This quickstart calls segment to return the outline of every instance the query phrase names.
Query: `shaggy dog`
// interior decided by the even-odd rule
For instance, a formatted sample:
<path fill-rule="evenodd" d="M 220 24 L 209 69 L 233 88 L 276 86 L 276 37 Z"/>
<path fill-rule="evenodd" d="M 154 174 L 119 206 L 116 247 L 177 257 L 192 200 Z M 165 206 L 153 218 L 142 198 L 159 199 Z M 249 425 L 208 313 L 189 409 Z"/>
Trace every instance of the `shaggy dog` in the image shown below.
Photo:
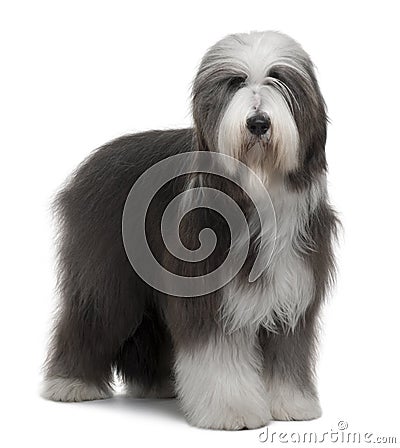
<path fill-rule="evenodd" d="M 321 411 L 314 379 L 318 313 L 334 276 L 333 240 L 338 223 L 329 204 L 326 185 L 327 164 L 325 154 L 327 120 L 326 109 L 309 56 L 295 40 L 278 32 L 254 32 L 228 36 L 211 47 L 204 57 L 194 81 L 192 98 L 193 128 L 147 132 L 120 137 L 95 151 L 74 173 L 56 199 L 55 208 L 59 221 L 59 287 L 61 299 L 46 367 L 43 395 L 50 400 L 69 401 L 95 400 L 110 397 L 114 371 L 124 380 L 128 392 L 137 397 L 177 397 L 188 422 L 198 427 L 224 429 L 258 428 L 272 420 L 306 420 L 320 417 Z"/>

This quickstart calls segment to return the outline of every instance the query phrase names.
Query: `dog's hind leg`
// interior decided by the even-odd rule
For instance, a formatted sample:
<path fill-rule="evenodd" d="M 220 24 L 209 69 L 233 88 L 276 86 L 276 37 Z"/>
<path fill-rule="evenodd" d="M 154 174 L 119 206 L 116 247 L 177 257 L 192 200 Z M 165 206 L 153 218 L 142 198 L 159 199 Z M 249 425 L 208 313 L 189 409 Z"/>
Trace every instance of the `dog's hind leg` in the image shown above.
<path fill-rule="evenodd" d="M 126 277 L 120 272 L 121 278 L 111 272 L 102 283 L 98 278 L 98 288 L 90 293 L 87 288 L 78 289 L 84 279 L 74 277 L 71 271 L 65 275 L 70 280 L 64 283 L 62 303 L 59 312 L 45 368 L 45 377 L 42 387 L 42 397 L 57 401 L 79 401 L 100 399 L 109 397 L 112 393 L 111 385 L 113 378 L 113 362 L 123 343 L 138 323 L 142 313 L 142 297 L 144 293 L 140 288 L 132 286 Z M 138 296 L 133 300 L 134 295 Z"/>
<path fill-rule="evenodd" d="M 137 328 L 129 338 L 123 344 L 115 360 L 115 364 L 117 372 L 124 382 L 127 395 L 136 398 L 171 398 L 175 396 L 172 371 L 173 358 L 171 337 L 158 307 L 151 305 L 146 308 L 141 322 Z"/>
<path fill-rule="evenodd" d="M 107 397 L 111 392 L 110 386 L 113 378 L 113 363 L 123 344 L 141 321 L 146 302 L 153 293 L 135 273 L 125 253 L 121 232 L 121 220 L 126 197 L 135 178 L 135 170 L 123 160 L 132 153 L 128 150 L 121 153 L 117 142 L 97 151 L 79 167 L 54 202 L 54 210 L 58 219 L 58 283 L 61 301 L 46 366 L 42 395 L 52 400 L 69 401 L 89 400 Z"/>

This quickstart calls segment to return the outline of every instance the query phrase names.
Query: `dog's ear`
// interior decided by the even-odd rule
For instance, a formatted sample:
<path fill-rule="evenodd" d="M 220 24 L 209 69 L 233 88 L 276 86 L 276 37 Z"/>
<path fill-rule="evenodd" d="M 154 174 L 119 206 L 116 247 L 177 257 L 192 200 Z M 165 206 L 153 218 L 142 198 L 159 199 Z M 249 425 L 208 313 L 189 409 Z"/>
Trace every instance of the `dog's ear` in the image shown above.
<path fill-rule="evenodd" d="M 303 138 L 300 150 L 300 162 L 298 167 L 295 171 L 288 173 L 287 177 L 289 185 L 294 189 L 299 190 L 307 187 L 321 174 L 327 171 L 327 164 L 325 148 L 327 135 L 327 125 L 328 121 L 325 106 L 321 95 L 321 102 L 317 110 L 309 117 L 303 121 L 303 128 L 300 133 Z"/>
<path fill-rule="evenodd" d="M 300 136 L 300 162 L 298 168 L 293 172 L 288 175 L 289 183 L 296 189 L 301 189 L 308 186 L 320 175 L 327 171 L 327 164 L 325 148 L 327 136 L 327 129 L 328 121 L 326 104 L 321 92 L 312 64 L 310 64 L 308 71 L 312 86 L 312 96 L 308 92 L 306 99 L 303 103 L 305 106 L 298 115 L 296 120 Z"/>
<path fill-rule="evenodd" d="M 317 120 L 313 125 L 311 140 L 306 150 L 306 156 L 304 162 L 306 166 L 305 168 L 312 174 L 313 173 L 317 174 L 327 170 L 327 165 L 325 147 L 326 143 L 327 131 L 327 120 L 325 112 L 323 116 L 319 116 Z"/>

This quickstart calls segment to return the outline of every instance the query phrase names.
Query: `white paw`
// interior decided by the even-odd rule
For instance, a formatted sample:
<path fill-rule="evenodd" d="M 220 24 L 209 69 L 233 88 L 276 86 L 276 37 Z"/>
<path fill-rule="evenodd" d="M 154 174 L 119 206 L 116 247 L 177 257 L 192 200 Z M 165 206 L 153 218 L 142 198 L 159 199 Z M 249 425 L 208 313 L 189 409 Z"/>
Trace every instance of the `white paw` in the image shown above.
<path fill-rule="evenodd" d="M 230 409 L 217 409 L 213 411 L 211 410 L 205 415 L 199 418 L 197 415 L 188 415 L 187 417 L 190 424 L 197 427 L 209 429 L 228 430 L 254 429 L 266 426 L 272 418 L 267 407 L 261 415 L 248 411 L 242 411 Z"/>
<path fill-rule="evenodd" d="M 301 421 L 308 420 L 312 420 L 318 418 L 322 415 L 322 412 L 318 398 L 306 392 L 287 386 L 281 386 L 280 388 L 274 391 L 270 398 L 271 413 L 274 420 L 297 420 Z"/>
<path fill-rule="evenodd" d="M 240 383 L 234 384 L 226 382 L 225 378 L 212 387 L 204 385 L 200 388 L 195 388 L 188 390 L 186 394 L 180 394 L 180 404 L 187 419 L 190 424 L 197 427 L 209 429 L 229 430 L 254 429 L 262 427 L 268 424 L 271 419 L 271 415 L 266 392 L 261 383 L 251 382 L 246 383 L 246 390 Z"/>
<path fill-rule="evenodd" d="M 41 395 L 42 397 L 53 401 L 72 402 L 76 402 L 105 399 L 112 397 L 112 392 L 111 388 L 104 390 L 94 385 L 85 383 L 81 380 L 72 378 L 65 378 L 56 376 L 54 377 L 46 378 L 42 384 Z"/>

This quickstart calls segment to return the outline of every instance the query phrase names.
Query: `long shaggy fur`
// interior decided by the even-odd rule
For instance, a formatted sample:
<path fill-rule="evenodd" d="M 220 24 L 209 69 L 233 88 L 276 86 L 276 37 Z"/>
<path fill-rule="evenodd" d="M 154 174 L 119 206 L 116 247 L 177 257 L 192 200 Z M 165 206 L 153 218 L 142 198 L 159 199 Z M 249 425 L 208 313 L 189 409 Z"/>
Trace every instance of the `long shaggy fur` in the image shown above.
<path fill-rule="evenodd" d="M 326 109 L 309 56 L 294 40 L 279 32 L 231 35 L 214 45 L 204 56 L 193 86 L 193 129 L 153 131 L 121 137 L 96 150 L 74 173 L 58 196 L 54 206 L 59 222 L 59 290 L 61 299 L 47 360 L 43 395 L 52 400 L 70 401 L 110 397 L 114 371 L 120 376 L 130 391 L 138 396 L 178 396 L 190 424 L 206 428 L 233 429 L 261 427 L 271 419 L 308 419 L 318 417 L 321 413 L 314 378 L 318 313 L 334 277 L 335 269 L 332 244 L 338 221 L 329 203 L 326 185 Z M 121 231 L 124 205 L 129 191 L 141 174 L 156 163 L 174 155 L 205 150 L 229 155 L 248 165 L 267 187 L 276 213 L 277 233 L 272 259 L 267 259 L 269 238 L 263 239 L 261 221 L 249 196 L 227 179 L 203 173 L 179 177 L 166 184 L 157 194 L 149 207 L 146 225 L 149 246 L 157 258 L 171 272 L 187 277 L 203 275 L 212 271 L 223 262 L 230 247 L 240 251 L 245 237 L 231 238 L 227 224 L 216 211 L 200 208 L 188 213 L 181 222 L 179 231 L 183 244 L 191 251 L 199 247 L 198 235 L 202 229 L 212 228 L 219 241 L 210 258 L 194 263 L 184 262 L 171 255 L 165 246 L 159 229 L 163 212 L 175 196 L 196 186 L 213 188 L 226 193 L 235 200 L 245 216 L 250 230 L 250 248 L 244 267 L 229 284 L 213 293 L 189 298 L 167 296 L 146 284 L 130 265 L 124 249 Z M 246 119 L 257 113 L 267 114 L 272 125 L 265 135 L 253 136 L 246 127 Z M 265 272 L 251 284 L 247 277 L 257 254 L 265 257 Z M 248 179 L 255 195 L 260 194 Z"/>

